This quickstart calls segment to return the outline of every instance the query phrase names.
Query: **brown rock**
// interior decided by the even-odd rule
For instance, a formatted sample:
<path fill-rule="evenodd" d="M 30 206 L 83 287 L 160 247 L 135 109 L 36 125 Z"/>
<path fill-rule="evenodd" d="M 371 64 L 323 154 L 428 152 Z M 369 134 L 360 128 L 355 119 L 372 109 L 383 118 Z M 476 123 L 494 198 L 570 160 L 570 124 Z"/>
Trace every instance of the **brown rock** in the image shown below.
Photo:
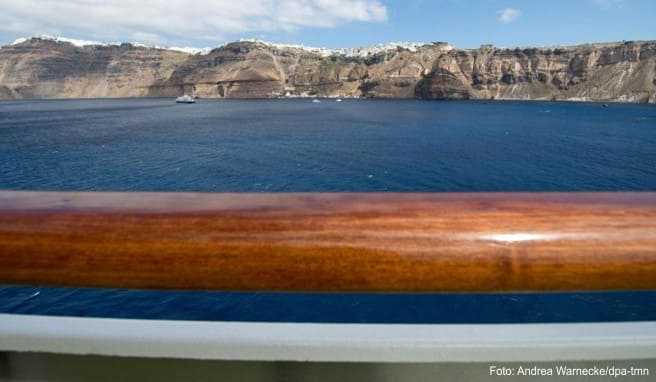
<path fill-rule="evenodd" d="M 313 51 L 290 47 L 278 47 L 256 42 L 240 42 L 228 44 L 205 55 L 196 55 L 161 49 L 138 47 L 130 45 L 77 47 L 67 43 L 35 38 L 15 45 L 0 48 L 0 99 L 31 98 L 122 97 L 159 96 L 171 97 L 189 93 L 211 98 L 266 98 L 290 95 L 393 98 L 458 99 L 562 99 L 638 102 L 654 102 L 656 91 L 656 45 L 655 41 L 594 44 L 562 48 L 497 49 L 488 45 L 472 50 L 456 50 L 444 43 L 429 44 L 412 50 L 398 48 L 362 57 L 353 57 L 335 54 L 326 56 Z"/>

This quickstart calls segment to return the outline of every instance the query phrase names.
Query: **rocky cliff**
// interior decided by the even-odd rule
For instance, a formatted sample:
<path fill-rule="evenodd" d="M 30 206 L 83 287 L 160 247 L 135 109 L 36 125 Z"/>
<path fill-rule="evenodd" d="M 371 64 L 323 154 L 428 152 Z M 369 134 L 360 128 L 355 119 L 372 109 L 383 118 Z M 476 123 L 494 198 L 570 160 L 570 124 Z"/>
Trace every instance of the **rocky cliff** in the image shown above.
<path fill-rule="evenodd" d="M 557 48 L 500 49 L 490 46 L 468 50 L 456 49 L 445 43 L 436 43 L 410 47 L 399 46 L 367 54 L 349 54 L 342 51 L 331 52 L 254 42 L 235 42 L 213 50 L 206 54 L 191 54 L 177 51 L 126 44 L 78 46 L 65 42 L 39 38 L 35 38 L 0 48 L 0 99 L 169 96 L 193 93 L 200 97 L 225 98 L 261 98 L 291 96 L 402 98 L 443 99 L 503 99 L 582 100 L 656 103 L 656 41 L 594 44 Z"/>

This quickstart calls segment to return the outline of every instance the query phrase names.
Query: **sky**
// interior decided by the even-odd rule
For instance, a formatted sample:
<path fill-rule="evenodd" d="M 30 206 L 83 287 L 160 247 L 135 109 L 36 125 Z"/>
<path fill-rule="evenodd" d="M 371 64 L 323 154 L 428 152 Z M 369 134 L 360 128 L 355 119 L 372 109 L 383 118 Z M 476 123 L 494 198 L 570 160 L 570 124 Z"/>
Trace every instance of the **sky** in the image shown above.
<path fill-rule="evenodd" d="M 11 43 L 17 38 L 44 35 L 105 42 L 138 42 L 152 45 L 186 47 L 212 47 L 244 38 L 254 38 L 272 42 L 331 48 L 368 46 L 382 43 L 403 41 L 420 42 L 445 41 L 462 48 L 474 48 L 484 44 L 493 44 L 500 47 L 557 45 L 591 42 L 656 39 L 656 0 L 269 0 L 0 0 L 0 45 Z"/>

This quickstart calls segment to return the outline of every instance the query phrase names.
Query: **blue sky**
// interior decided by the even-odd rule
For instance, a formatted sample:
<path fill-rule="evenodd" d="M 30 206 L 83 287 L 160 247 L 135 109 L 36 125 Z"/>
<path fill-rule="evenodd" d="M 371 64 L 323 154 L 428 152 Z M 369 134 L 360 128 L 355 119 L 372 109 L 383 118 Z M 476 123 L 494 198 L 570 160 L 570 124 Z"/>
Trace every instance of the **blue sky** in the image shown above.
<path fill-rule="evenodd" d="M 358 47 L 393 41 L 446 41 L 463 48 L 476 47 L 485 42 L 503 46 L 549 45 L 605 41 L 656 39 L 656 0 L 435 0 L 152 0 L 140 2 L 129 0 L 109 0 L 94 2 L 83 0 L 0 0 L 0 44 L 8 43 L 17 38 L 43 34 L 107 42 L 132 41 L 169 46 L 209 47 L 243 38 L 257 38 L 269 41 L 329 47 Z"/>
<path fill-rule="evenodd" d="M 388 8 L 388 20 L 381 23 L 354 23 L 336 29 L 306 34 L 308 44 L 328 45 L 343 44 L 348 46 L 374 43 L 382 41 L 447 41 L 459 47 L 477 47 L 482 43 L 492 43 L 498 46 L 541 45 L 601 41 L 656 39 L 656 0 L 597 1 L 593 0 L 537 0 L 533 1 L 491 0 L 468 1 L 464 0 L 418 0 L 409 2 L 399 1 L 385 1 Z M 511 22 L 503 23 L 498 20 L 498 12 L 507 8 L 519 10 L 519 16 Z"/>

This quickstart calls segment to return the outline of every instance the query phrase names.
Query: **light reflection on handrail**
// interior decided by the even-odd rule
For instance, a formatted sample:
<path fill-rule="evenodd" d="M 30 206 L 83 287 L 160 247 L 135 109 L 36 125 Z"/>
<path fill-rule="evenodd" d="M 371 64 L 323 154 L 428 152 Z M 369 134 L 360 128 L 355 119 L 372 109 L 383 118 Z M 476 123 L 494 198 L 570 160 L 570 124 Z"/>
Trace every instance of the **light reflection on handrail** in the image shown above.
<path fill-rule="evenodd" d="M 4 192 L 0 192 L 0 283 L 137 288 L 285 291 L 462 292 L 608 290 L 656 290 L 656 193 L 515 193 L 437 194 L 433 193 L 253 194 Z"/>

